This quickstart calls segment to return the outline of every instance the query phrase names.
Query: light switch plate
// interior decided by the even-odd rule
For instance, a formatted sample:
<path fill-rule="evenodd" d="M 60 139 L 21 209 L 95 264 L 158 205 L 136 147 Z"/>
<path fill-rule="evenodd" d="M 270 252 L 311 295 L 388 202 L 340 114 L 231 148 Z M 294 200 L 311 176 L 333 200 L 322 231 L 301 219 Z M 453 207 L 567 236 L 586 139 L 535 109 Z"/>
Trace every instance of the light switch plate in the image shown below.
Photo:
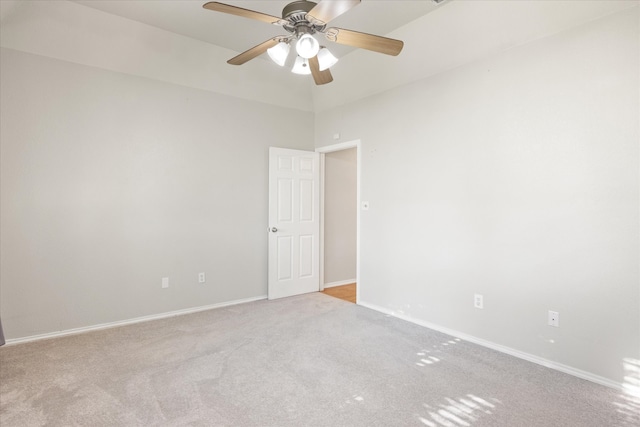
<path fill-rule="evenodd" d="M 551 326 L 555 327 L 559 327 L 559 314 L 558 312 L 549 310 L 548 313 L 548 325 Z"/>

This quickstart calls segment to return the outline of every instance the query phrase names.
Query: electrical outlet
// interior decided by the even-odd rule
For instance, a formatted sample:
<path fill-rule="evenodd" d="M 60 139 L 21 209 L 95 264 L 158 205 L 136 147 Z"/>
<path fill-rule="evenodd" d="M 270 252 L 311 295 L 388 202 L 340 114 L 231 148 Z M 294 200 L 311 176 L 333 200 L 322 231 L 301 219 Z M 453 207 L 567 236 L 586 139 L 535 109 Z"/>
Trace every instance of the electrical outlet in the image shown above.
<path fill-rule="evenodd" d="M 483 309 L 483 295 L 479 294 L 474 294 L 474 307 L 479 309 Z"/>
<path fill-rule="evenodd" d="M 551 326 L 555 327 L 559 327 L 559 313 L 554 311 L 549 310 L 548 313 L 548 325 Z"/>
<path fill-rule="evenodd" d="M 206 281 L 205 273 L 203 272 L 202 272 L 198 274 L 198 283 L 205 283 Z"/>
<path fill-rule="evenodd" d="M 162 288 L 168 288 L 169 286 L 169 278 L 167 277 L 163 277 L 162 280 Z"/>

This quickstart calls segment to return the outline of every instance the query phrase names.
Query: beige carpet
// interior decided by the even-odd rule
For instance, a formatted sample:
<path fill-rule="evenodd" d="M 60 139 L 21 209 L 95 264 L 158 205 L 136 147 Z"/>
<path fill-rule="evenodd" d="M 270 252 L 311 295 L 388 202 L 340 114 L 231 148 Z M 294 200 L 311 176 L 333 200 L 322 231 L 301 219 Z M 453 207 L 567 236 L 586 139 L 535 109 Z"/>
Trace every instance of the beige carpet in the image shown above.
<path fill-rule="evenodd" d="M 640 426 L 636 402 L 616 391 L 435 332 L 322 294 L 317 293 L 274 301 L 263 301 L 118 328 L 0 348 L 0 426 L 412 426 L 449 427 L 472 426 Z"/>

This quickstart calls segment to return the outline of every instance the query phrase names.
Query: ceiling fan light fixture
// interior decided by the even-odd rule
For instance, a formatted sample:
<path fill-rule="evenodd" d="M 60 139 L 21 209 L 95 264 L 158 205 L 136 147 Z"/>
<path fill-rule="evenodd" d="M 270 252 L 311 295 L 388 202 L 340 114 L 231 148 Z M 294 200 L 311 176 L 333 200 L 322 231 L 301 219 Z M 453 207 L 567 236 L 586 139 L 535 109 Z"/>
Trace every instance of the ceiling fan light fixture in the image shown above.
<path fill-rule="evenodd" d="M 284 66 L 290 52 L 290 48 L 289 43 L 281 42 L 271 48 L 267 49 L 267 52 L 269 56 L 276 64 L 280 66 Z"/>
<path fill-rule="evenodd" d="M 308 59 L 316 56 L 318 52 L 320 47 L 318 41 L 314 37 L 309 34 L 303 34 L 299 39 L 296 44 L 296 50 L 299 56 L 303 58 Z"/>
<path fill-rule="evenodd" d="M 319 71 L 323 71 L 330 68 L 338 62 L 338 58 L 335 57 L 326 47 L 322 46 L 317 54 L 319 65 Z"/>
<path fill-rule="evenodd" d="M 298 56 L 292 69 L 292 72 L 296 74 L 305 75 L 311 74 L 311 71 L 307 59 L 300 56 Z"/>

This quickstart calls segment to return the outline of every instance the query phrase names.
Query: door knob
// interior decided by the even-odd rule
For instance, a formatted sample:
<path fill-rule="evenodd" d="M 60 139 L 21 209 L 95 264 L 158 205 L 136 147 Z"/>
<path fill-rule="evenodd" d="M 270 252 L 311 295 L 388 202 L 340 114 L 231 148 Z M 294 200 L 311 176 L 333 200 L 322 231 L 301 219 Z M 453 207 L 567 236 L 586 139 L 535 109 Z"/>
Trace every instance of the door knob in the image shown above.
<path fill-rule="evenodd" d="M 275 227 L 272 227 L 270 231 L 274 233 L 278 231 L 279 230 Z"/>

